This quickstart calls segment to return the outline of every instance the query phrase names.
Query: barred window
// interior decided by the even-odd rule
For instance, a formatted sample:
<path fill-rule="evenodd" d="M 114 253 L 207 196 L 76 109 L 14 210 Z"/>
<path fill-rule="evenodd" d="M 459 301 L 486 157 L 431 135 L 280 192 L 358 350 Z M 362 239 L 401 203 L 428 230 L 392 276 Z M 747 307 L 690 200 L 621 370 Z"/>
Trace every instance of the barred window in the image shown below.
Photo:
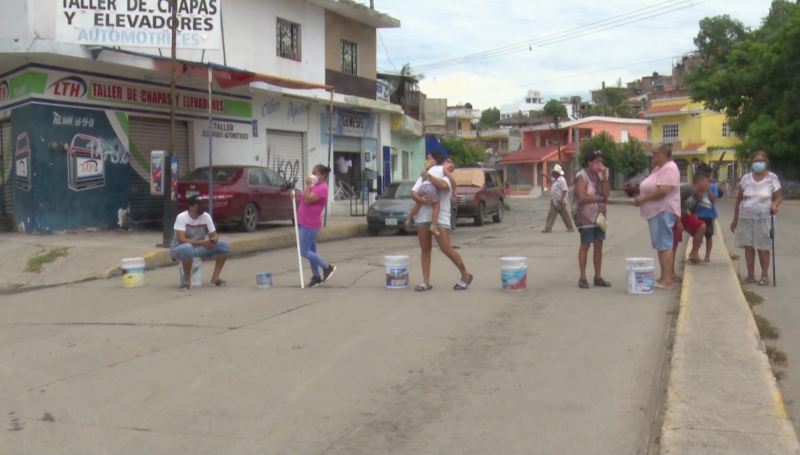
<path fill-rule="evenodd" d="M 279 18 L 277 18 L 277 33 L 276 54 L 280 57 L 297 61 L 301 61 L 301 25 Z"/>
<path fill-rule="evenodd" d="M 662 137 L 664 142 L 676 141 L 680 139 L 679 130 L 679 124 L 664 124 L 662 127 Z"/>
<path fill-rule="evenodd" d="M 358 75 L 358 44 L 356 43 L 345 40 L 341 40 L 341 72 L 353 75 Z"/>
<path fill-rule="evenodd" d="M 726 122 L 722 124 L 722 137 L 728 138 L 732 136 L 731 135 L 729 126 L 730 125 Z"/>

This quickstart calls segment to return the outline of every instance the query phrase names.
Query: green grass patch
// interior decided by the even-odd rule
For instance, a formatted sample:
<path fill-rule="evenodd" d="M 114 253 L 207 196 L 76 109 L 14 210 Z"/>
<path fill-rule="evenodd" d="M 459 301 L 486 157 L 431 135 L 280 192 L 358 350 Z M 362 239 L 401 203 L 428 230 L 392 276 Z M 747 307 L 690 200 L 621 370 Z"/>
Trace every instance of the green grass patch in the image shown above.
<path fill-rule="evenodd" d="M 68 247 L 63 247 L 50 250 L 47 254 L 36 256 L 28 260 L 26 270 L 27 272 L 38 273 L 40 272 L 44 264 L 51 263 L 57 259 L 68 255 Z"/>
<path fill-rule="evenodd" d="M 766 346 L 766 352 L 768 356 L 770 363 L 775 366 L 783 366 L 785 367 L 788 363 L 788 358 L 786 353 L 779 349 L 775 346 Z"/>
<path fill-rule="evenodd" d="M 780 336 L 780 329 L 775 326 L 767 319 L 755 313 L 754 314 L 754 318 L 758 329 L 762 339 L 777 340 Z"/>
<path fill-rule="evenodd" d="M 757 293 L 743 286 L 742 287 L 742 291 L 747 302 L 751 308 L 761 304 L 764 302 L 764 297 Z"/>
<path fill-rule="evenodd" d="M 776 380 L 776 381 L 780 381 L 785 378 L 785 371 L 781 370 L 773 369 L 773 374 Z M 785 404 L 789 404 L 791 403 L 787 403 L 785 400 Z M 792 400 L 787 400 L 790 401 Z"/>

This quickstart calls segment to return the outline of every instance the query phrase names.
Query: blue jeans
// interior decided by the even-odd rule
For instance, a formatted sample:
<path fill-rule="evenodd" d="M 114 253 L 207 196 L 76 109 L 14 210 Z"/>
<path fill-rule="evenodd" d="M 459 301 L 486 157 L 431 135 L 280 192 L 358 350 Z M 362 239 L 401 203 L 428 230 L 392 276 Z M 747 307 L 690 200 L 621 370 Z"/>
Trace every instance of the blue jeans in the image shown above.
<path fill-rule="evenodd" d="M 212 249 L 207 249 L 201 246 L 192 246 L 191 244 L 187 243 L 182 244 L 175 247 L 171 250 L 171 255 L 173 259 L 181 261 L 186 260 L 190 260 L 196 258 L 208 258 L 218 256 L 228 256 L 230 252 L 230 248 L 228 242 L 220 239 Z"/>
<path fill-rule="evenodd" d="M 307 228 L 301 225 L 299 227 L 300 243 L 301 256 L 307 259 L 310 263 L 313 276 L 320 276 L 319 271 L 320 268 L 324 269 L 328 267 L 328 264 L 317 254 L 316 247 L 316 237 L 319 231 L 317 230 Z"/>
<path fill-rule="evenodd" d="M 674 241 L 673 228 L 679 218 L 675 214 L 667 212 L 662 212 L 654 217 L 649 219 L 648 222 L 652 246 L 655 250 L 660 252 L 672 250 L 674 245 Z"/>

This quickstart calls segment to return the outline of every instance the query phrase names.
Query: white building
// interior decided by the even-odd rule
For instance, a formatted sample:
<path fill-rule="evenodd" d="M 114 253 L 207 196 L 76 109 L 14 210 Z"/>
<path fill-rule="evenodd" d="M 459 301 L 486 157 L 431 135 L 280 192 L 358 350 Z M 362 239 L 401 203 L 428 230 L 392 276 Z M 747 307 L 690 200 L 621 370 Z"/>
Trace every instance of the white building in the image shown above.
<path fill-rule="evenodd" d="M 0 16 L 0 159 L 3 195 L 0 214 L 24 225 L 26 231 L 43 233 L 86 227 L 105 227 L 117 224 L 119 210 L 127 211 L 132 224 L 161 220 L 162 197 L 150 195 L 150 152 L 170 149 L 170 13 L 168 0 L 104 1 L 3 0 L 4 14 Z M 399 21 L 351 0 L 203 0 L 180 3 L 176 103 L 177 118 L 175 148 L 181 178 L 195 168 L 209 165 L 208 64 L 214 63 L 212 147 L 214 164 L 261 165 L 273 168 L 299 188 L 315 164 L 329 162 L 329 152 L 352 153 L 359 168 L 380 171 L 383 147 L 390 145 L 391 115 L 403 115 L 400 107 L 376 99 L 376 28 L 400 27 Z M 334 88 L 333 132 L 328 129 L 330 93 L 325 86 Z"/>
<path fill-rule="evenodd" d="M 529 90 L 526 95 L 524 102 L 505 104 L 500 106 L 500 116 L 501 120 L 512 118 L 512 117 L 521 113 L 524 116 L 529 117 L 531 112 L 542 111 L 547 101 L 549 101 L 541 97 L 540 91 L 536 90 Z M 562 99 L 561 103 L 566 107 L 567 111 L 572 118 L 573 113 L 572 105 L 568 100 Z"/>

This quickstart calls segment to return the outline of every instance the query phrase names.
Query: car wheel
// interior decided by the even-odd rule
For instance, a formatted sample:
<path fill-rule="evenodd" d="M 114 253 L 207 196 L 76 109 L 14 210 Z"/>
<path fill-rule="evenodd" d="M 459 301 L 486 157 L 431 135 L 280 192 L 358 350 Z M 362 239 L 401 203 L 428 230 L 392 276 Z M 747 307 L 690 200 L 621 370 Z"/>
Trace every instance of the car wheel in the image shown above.
<path fill-rule="evenodd" d="M 493 222 L 496 223 L 501 223 L 503 219 L 504 211 L 504 204 L 502 200 L 501 200 L 498 206 L 497 212 L 493 217 Z"/>
<path fill-rule="evenodd" d="M 485 203 L 481 203 L 478 208 L 477 211 L 476 215 L 474 218 L 474 222 L 475 226 L 483 226 L 485 221 L 485 214 L 486 210 Z"/>
<path fill-rule="evenodd" d="M 258 208 L 253 204 L 251 203 L 246 206 L 241 220 L 239 224 L 240 229 L 246 232 L 254 232 L 258 225 Z"/>
<path fill-rule="evenodd" d="M 378 236 L 380 232 L 378 229 L 369 229 L 368 232 L 369 236 L 374 237 Z"/>

